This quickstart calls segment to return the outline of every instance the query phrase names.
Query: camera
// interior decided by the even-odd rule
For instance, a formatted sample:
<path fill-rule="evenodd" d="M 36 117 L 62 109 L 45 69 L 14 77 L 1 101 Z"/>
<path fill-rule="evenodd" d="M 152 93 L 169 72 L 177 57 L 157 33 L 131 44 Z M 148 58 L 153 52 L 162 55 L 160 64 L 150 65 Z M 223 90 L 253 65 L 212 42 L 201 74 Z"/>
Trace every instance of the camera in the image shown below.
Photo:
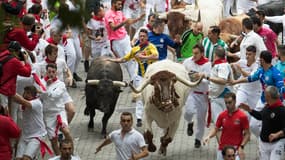
<path fill-rule="evenodd" d="M 24 56 L 26 53 L 26 52 L 22 50 L 20 51 L 18 56 L 20 61 L 24 61 L 25 60 Z"/>
<path fill-rule="evenodd" d="M 41 30 L 40 34 L 43 34 L 44 32 L 43 28 L 40 26 L 36 24 L 34 25 L 33 26 L 31 30 L 31 32 L 35 33 L 36 30 Z"/>

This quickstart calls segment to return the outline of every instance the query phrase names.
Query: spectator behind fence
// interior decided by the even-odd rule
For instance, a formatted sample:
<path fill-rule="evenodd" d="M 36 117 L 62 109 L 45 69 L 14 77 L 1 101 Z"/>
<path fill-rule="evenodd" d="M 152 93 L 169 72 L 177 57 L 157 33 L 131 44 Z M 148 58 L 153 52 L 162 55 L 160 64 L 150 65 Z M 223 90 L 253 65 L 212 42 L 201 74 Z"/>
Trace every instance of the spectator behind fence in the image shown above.
<path fill-rule="evenodd" d="M 22 25 L 19 27 L 14 27 L 9 31 L 8 32 L 4 37 L 4 44 L 9 44 L 9 42 L 14 41 L 18 41 L 22 47 L 23 47 L 28 50 L 33 51 L 39 41 L 40 35 L 42 32 L 42 28 L 40 27 L 36 27 L 35 24 L 35 19 L 33 15 L 31 14 L 26 14 L 22 19 Z M 35 29 L 31 35 L 31 41 L 27 34 L 27 32 L 32 30 L 33 27 L 35 27 Z"/>
<path fill-rule="evenodd" d="M 11 97 L 15 98 L 17 101 L 16 92 L 16 85 L 17 75 L 28 77 L 31 75 L 31 67 L 29 63 L 28 62 L 28 56 L 22 52 L 21 51 L 21 46 L 17 41 L 13 41 L 9 43 L 8 50 L 6 50 L 0 53 L 0 61 L 2 65 L 2 69 L 1 67 L 0 69 L 2 72 L 2 74 L 0 78 L 0 96 L 1 100 L 0 104 L 4 107 L 7 115 L 8 113 L 8 98 Z M 20 61 L 24 61 L 24 65 L 22 62 Z M 6 61 L 4 64 L 2 62 Z M 9 109 L 10 113 L 11 109 Z"/>
<path fill-rule="evenodd" d="M 19 138 L 20 136 L 21 131 L 19 127 L 17 125 L 12 119 L 12 118 L 1 115 L 4 113 L 1 113 L 0 116 L 0 159 L 3 160 L 11 160 L 12 158 L 12 149 L 10 143 L 10 139 L 13 138 Z M 0 111 L 2 108 L 2 106 L 0 106 Z"/>

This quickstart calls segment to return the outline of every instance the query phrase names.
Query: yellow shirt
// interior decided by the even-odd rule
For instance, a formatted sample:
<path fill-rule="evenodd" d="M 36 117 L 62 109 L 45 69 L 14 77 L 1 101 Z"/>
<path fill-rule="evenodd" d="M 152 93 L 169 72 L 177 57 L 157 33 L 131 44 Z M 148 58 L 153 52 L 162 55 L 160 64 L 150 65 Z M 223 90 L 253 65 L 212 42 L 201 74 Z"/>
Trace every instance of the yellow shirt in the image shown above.
<path fill-rule="evenodd" d="M 150 64 L 156 61 L 157 60 L 142 60 L 135 57 L 135 55 L 140 53 L 143 52 L 147 56 L 151 55 L 155 55 L 158 56 L 158 52 L 156 48 L 152 43 L 148 43 L 148 45 L 144 48 L 141 51 L 141 47 L 139 45 L 132 48 L 131 52 L 124 56 L 124 59 L 128 61 L 133 58 L 138 62 L 138 75 L 142 76 L 143 77 L 148 66 Z"/>

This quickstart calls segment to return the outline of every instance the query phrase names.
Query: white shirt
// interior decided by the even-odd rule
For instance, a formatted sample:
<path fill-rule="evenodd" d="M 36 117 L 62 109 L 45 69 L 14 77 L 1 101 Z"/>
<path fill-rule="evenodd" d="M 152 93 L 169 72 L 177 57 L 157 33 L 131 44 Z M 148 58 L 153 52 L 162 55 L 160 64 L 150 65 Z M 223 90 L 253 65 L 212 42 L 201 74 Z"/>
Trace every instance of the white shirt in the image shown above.
<path fill-rule="evenodd" d="M 45 53 L 45 48 L 50 44 L 47 41 L 41 38 L 40 40 L 39 38 L 39 43 L 37 45 L 34 50 L 36 57 L 36 61 L 37 63 L 42 61 L 44 60 L 46 56 Z M 58 51 L 58 56 L 57 58 L 64 60 L 65 60 L 65 55 L 64 48 L 60 45 L 59 44 L 57 45 Z"/>
<path fill-rule="evenodd" d="M 246 48 L 251 45 L 255 46 L 256 48 L 256 60 L 258 61 L 260 56 L 260 52 L 264 50 L 268 50 L 267 49 L 262 38 L 256 33 L 254 31 L 250 31 L 250 32 L 246 34 L 241 42 L 240 47 L 240 58 L 242 59 L 246 59 Z"/>
<path fill-rule="evenodd" d="M 46 113 L 57 113 L 65 110 L 64 101 L 63 96 L 66 91 L 66 89 L 65 85 L 62 81 L 58 80 L 52 83 L 51 83 L 48 87 L 46 82 L 43 78 L 42 80 L 42 84 L 46 87 L 46 91 L 41 94 L 41 99 L 43 103 L 43 111 Z"/>
<path fill-rule="evenodd" d="M 81 160 L 80 157 L 76 156 L 71 156 L 71 160 Z M 55 157 L 48 159 L 50 160 L 60 160 L 61 156 L 57 156 Z"/>
<path fill-rule="evenodd" d="M 57 70 L 57 76 L 59 79 L 60 80 L 64 82 L 65 74 L 67 73 L 68 67 L 65 61 L 61 59 L 56 58 L 58 59 L 56 60 Z M 44 60 L 44 61 L 35 64 L 36 72 L 40 77 L 44 77 L 46 74 L 46 67 L 48 63 Z"/>
<path fill-rule="evenodd" d="M 227 63 L 220 63 L 222 64 L 217 64 L 213 66 L 211 70 L 211 73 L 210 77 L 214 77 L 221 78 L 227 80 L 228 80 L 231 75 L 231 68 L 229 64 Z M 209 94 L 210 98 L 216 98 L 221 95 L 221 93 L 225 90 L 226 86 L 224 85 L 217 84 L 210 81 L 209 88 Z"/>
<path fill-rule="evenodd" d="M 247 83 L 243 83 L 239 84 L 239 86 L 238 90 L 241 90 L 247 93 L 259 93 L 261 90 L 261 83 L 258 81 L 254 81 L 256 82 Z M 253 73 L 257 70 L 259 66 L 256 62 L 251 65 L 252 66 L 247 66 L 247 61 L 242 59 L 238 61 L 237 64 L 239 64 L 242 69 L 243 70 L 248 73 L 252 74 Z M 242 78 L 243 78 L 242 74 L 241 77 Z"/>
<path fill-rule="evenodd" d="M 47 133 L 45 127 L 45 125 L 43 119 L 43 107 L 42 103 L 38 97 L 37 99 L 31 100 L 30 103 L 32 104 L 32 108 L 31 109 L 25 108 L 23 112 L 23 129 L 22 136 L 24 139 L 28 138 L 41 137 L 46 135 Z"/>
<path fill-rule="evenodd" d="M 92 40 L 91 39 L 92 43 L 91 44 L 92 48 L 96 48 L 106 44 L 107 43 L 108 43 L 107 33 L 105 25 L 104 20 L 103 21 L 99 21 L 92 18 L 88 21 L 87 26 L 87 28 L 91 30 L 92 31 L 92 35 L 96 37 L 96 34 L 103 35 L 102 39 L 98 41 Z"/>
<path fill-rule="evenodd" d="M 111 140 L 115 145 L 116 146 L 117 160 L 127 160 L 131 158 L 132 157 L 132 153 L 134 152 L 137 154 L 141 152 L 141 148 L 145 146 L 146 146 L 145 139 L 144 141 L 143 135 L 134 129 L 133 129 L 124 135 L 123 139 L 122 140 L 121 129 L 117 130 L 116 130 L 110 133 L 109 136 Z"/>
<path fill-rule="evenodd" d="M 183 64 L 188 72 L 193 71 L 206 74 L 206 76 L 207 74 L 208 76 L 211 71 L 211 62 L 208 62 L 202 65 L 200 65 L 196 64 L 193 60 L 193 57 L 189 57 L 191 58 L 187 58 L 183 63 Z M 197 86 L 193 88 L 194 91 L 205 92 L 209 91 L 208 90 L 208 84 L 209 82 L 207 80 L 203 79 L 201 83 Z"/>

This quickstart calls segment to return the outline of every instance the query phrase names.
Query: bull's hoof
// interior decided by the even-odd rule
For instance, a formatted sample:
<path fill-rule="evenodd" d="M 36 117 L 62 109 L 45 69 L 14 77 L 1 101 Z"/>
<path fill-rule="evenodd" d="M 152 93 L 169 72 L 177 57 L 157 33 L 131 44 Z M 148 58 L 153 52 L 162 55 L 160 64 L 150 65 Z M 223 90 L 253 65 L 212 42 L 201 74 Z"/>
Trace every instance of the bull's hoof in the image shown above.
<path fill-rule="evenodd" d="M 87 116 L 90 114 L 89 109 L 86 107 L 84 110 L 84 115 Z"/>
<path fill-rule="evenodd" d="M 165 147 L 160 146 L 159 153 L 161 155 L 166 156 L 167 150 L 167 148 Z"/>
<path fill-rule="evenodd" d="M 152 144 L 148 144 L 148 150 L 151 152 L 155 152 L 157 148 L 156 147 L 153 143 Z"/>
<path fill-rule="evenodd" d="M 94 123 L 90 122 L 88 124 L 88 128 L 91 129 L 95 128 L 94 127 Z"/>

